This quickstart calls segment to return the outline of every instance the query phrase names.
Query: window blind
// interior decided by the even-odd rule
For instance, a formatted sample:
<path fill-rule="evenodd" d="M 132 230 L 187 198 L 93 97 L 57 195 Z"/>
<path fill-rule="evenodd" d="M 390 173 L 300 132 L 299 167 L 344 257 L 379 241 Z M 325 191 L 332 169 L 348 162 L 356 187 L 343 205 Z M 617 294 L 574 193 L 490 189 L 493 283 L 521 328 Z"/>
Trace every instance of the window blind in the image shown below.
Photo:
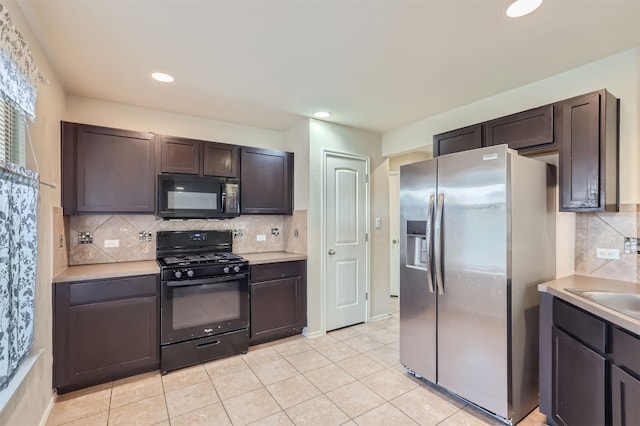
<path fill-rule="evenodd" d="M 25 165 L 25 128 L 26 122 L 25 114 L 6 100 L 0 99 L 0 160 L 21 165 Z"/>

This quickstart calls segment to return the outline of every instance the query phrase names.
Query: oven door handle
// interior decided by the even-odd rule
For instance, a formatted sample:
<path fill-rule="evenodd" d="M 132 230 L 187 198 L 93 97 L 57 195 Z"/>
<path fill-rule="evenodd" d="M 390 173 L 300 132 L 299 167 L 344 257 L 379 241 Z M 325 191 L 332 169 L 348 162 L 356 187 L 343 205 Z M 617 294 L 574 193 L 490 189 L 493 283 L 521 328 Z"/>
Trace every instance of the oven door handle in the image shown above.
<path fill-rule="evenodd" d="M 225 282 L 234 280 L 239 279 L 243 279 L 247 277 L 247 273 L 240 273 L 242 274 L 224 275 L 226 276 L 207 278 L 190 280 L 178 281 L 167 281 L 166 284 L 167 287 L 182 287 L 198 285 L 207 284 L 211 284 Z"/>

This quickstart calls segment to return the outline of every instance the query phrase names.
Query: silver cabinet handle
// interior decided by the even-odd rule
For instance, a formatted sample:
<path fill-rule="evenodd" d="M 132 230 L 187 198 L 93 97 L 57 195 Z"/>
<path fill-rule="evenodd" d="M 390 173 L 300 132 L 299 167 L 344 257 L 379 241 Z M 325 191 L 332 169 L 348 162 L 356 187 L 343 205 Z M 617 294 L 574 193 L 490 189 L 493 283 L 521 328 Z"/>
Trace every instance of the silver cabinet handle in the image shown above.
<path fill-rule="evenodd" d="M 335 251 L 333 249 L 329 249 L 328 254 L 331 255 L 335 255 Z"/>

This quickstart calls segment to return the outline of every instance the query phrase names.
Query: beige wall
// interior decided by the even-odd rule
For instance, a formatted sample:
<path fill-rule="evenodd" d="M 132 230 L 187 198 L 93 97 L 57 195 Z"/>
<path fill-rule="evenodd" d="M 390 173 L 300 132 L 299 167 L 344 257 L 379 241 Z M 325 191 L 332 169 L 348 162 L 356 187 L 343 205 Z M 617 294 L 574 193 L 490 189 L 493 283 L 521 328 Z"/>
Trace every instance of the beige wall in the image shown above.
<path fill-rule="evenodd" d="M 38 259 L 35 306 L 33 354 L 40 353 L 33 366 L 0 413 L 0 425 L 38 425 L 46 413 L 52 400 L 52 343 L 51 282 L 53 274 L 53 230 L 54 206 L 60 205 L 60 167 L 59 122 L 62 116 L 65 95 L 45 57 L 27 25 L 16 2 L 12 0 L 2 0 L 3 5 L 7 7 L 12 20 L 27 41 L 41 73 L 48 79 L 49 83 L 40 86 L 36 109 L 36 121 L 28 126 L 28 133 L 36 158 L 27 144 L 27 165 L 30 169 L 39 170 L 41 181 L 58 185 L 56 189 L 40 185 L 38 211 Z"/>
<path fill-rule="evenodd" d="M 324 152 L 331 151 L 370 157 L 370 191 L 371 203 L 369 231 L 371 236 L 370 249 L 370 317 L 381 317 L 389 312 L 389 289 L 388 206 L 388 170 L 386 161 L 380 156 L 380 135 L 317 120 L 309 120 L 309 196 L 308 221 L 308 324 L 307 334 L 311 335 L 324 333 L 322 305 L 324 287 L 322 282 L 323 236 L 322 220 L 323 196 Z M 372 223 L 377 216 L 381 219 L 381 229 L 376 230 Z"/>
<path fill-rule="evenodd" d="M 284 133 L 276 131 L 262 129 L 209 119 L 126 105 L 99 100 L 68 95 L 63 120 L 68 121 L 130 130 L 139 131 L 211 141 L 272 149 L 284 150 Z"/>
<path fill-rule="evenodd" d="M 389 158 L 389 171 L 399 171 L 401 166 L 404 165 L 426 160 L 433 158 L 433 153 L 430 147 L 422 150 L 397 155 Z"/>
<path fill-rule="evenodd" d="M 305 119 L 295 126 L 287 131 L 284 136 L 284 149 L 294 153 L 294 174 L 295 178 L 294 185 L 294 209 L 307 210 L 309 203 L 309 120 Z"/>

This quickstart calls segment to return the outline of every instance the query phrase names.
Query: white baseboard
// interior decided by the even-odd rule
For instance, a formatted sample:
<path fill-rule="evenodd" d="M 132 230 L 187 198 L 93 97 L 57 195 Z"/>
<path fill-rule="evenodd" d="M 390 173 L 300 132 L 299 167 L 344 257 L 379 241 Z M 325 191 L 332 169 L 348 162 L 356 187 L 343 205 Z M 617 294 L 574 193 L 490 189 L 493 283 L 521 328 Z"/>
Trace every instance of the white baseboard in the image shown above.
<path fill-rule="evenodd" d="M 325 335 L 326 333 L 322 331 L 309 332 L 308 328 L 305 327 L 302 334 L 306 337 L 310 339 L 321 337 Z"/>
<path fill-rule="evenodd" d="M 53 392 L 47 408 L 44 413 L 39 424 L 39 426 L 46 426 L 49 416 L 55 403 L 57 394 Z"/>
<path fill-rule="evenodd" d="M 389 311 L 389 313 L 386 313 L 374 316 L 369 319 L 369 322 L 372 322 L 384 320 L 392 317 L 392 315 Z"/>

